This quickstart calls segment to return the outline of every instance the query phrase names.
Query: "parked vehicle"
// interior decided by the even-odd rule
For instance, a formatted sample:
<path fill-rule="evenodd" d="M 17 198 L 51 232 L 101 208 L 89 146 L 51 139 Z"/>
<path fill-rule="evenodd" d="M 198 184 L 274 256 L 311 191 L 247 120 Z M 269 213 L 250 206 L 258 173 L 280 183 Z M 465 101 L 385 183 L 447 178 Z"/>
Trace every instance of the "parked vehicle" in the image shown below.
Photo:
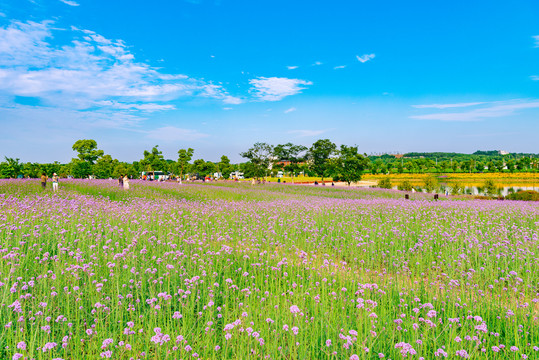
<path fill-rule="evenodd" d="M 244 179 L 244 174 L 243 172 L 235 171 L 236 172 L 232 172 L 229 177 L 231 179 L 237 178 L 238 179 Z"/>
<path fill-rule="evenodd" d="M 170 178 L 170 174 L 166 174 L 165 172 L 161 171 L 144 171 L 142 172 L 141 173 L 141 177 L 144 179 L 151 181 L 153 180 L 162 181 L 168 180 Z"/>

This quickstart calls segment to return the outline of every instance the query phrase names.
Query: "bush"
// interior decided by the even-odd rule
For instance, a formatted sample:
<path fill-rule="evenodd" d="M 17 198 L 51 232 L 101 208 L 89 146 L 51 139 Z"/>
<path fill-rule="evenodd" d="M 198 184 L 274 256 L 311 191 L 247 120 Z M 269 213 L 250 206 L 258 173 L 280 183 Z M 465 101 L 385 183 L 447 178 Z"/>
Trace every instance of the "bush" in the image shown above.
<path fill-rule="evenodd" d="M 531 190 L 526 190 L 528 191 L 519 191 L 515 193 L 510 194 L 506 196 L 506 199 L 511 200 L 533 201 L 539 201 L 539 192 Z"/>
<path fill-rule="evenodd" d="M 490 195 L 492 196 L 498 194 L 499 191 L 496 185 L 493 180 L 489 179 L 485 181 L 484 186 L 485 193 L 486 195 Z"/>
<path fill-rule="evenodd" d="M 413 187 L 409 180 L 405 180 L 402 184 L 398 185 L 398 189 L 404 191 L 411 191 Z"/>
<path fill-rule="evenodd" d="M 457 195 L 463 192 L 463 190 L 464 190 L 460 184 L 456 183 L 451 186 L 451 194 L 453 195 Z"/>
<path fill-rule="evenodd" d="M 435 190 L 436 187 L 438 182 L 436 178 L 432 176 L 428 176 L 424 181 L 424 187 L 427 192 L 430 193 Z"/>
<path fill-rule="evenodd" d="M 386 177 L 384 178 L 378 182 L 378 186 L 379 188 L 390 189 L 392 188 L 392 184 L 390 178 L 388 177 Z"/>

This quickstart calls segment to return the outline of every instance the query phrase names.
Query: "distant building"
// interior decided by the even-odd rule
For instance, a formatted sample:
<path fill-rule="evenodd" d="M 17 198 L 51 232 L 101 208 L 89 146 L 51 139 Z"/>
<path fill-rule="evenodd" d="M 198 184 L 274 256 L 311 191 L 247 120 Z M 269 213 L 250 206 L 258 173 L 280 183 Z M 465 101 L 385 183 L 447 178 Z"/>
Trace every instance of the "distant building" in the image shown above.
<path fill-rule="evenodd" d="M 510 154 L 508 151 L 500 150 L 498 152 L 499 155 L 506 155 Z"/>

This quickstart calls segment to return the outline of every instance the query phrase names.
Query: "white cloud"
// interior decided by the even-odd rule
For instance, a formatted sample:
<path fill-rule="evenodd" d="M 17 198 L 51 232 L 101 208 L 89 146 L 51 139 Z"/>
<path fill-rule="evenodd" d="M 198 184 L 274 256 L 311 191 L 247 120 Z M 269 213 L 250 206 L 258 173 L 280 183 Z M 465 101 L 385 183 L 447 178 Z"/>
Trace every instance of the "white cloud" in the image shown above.
<path fill-rule="evenodd" d="M 285 114 L 296 111 L 297 109 L 294 107 L 292 107 L 284 111 Z"/>
<path fill-rule="evenodd" d="M 322 62 L 318 61 L 317 61 L 311 65 L 315 66 L 319 66 L 323 64 Z"/>
<path fill-rule="evenodd" d="M 101 101 L 96 102 L 96 105 L 103 106 L 107 106 L 118 109 L 131 110 L 141 110 L 146 112 L 150 112 L 166 110 L 174 110 L 176 106 L 167 104 L 145 103 L 138 104 L 134 103 L 122 103 L 114 101 L 107 100 Z"/>
<path fill-rule="evenodd" d="M 375 54 L 365 54 L 361 56 L 356 55 L 357 60 L 362 63 L 364 63 L 375 58 Z"/>
<path fill-rule="evenodd" d="M 445 104 L 436 104 L 416 105 L 412 105 L 412 107 L 417 108 L 434 108 L 441 109 L 450 108 L 467 107 L 485 104 L 485 102 L 471 102 L 467 103 L 463 103 Z"/>
<path fill-rule="evenodd" d="M 484 119 L 510 116 L 521 110 L 532 109 L 539 108 L 539 100 L 511 100 L 513 101 L 484 103 L 485 104 L 489 104 L 488 106 L 463 112 L 455 112 L 437 113 L 411 116 L 412 119 L 447 121 L 480 121 Z"/>
<path fill-rule="evenodd" d="M 273 77 L 268 78 L 266 77 L 261 77 L 249 80 L 249 82 L 252 86 L 252 91 L 258 99 L 265 101 L 277 101 L 283 99 L 284 97 L 294 95 L 299 93 L 309 85 L 312 85 L 312 82 L 306 80 L 285 78 Z"/>
<path fill-rule="evenodd" d="M 298 66 L 287 66 L 288 71 L 289 70 L 293 70 L 298 68 Z"/>
<path fill-rule="evenodd" d="M 147 138 L 153 139 L 165 142 L 186 141 L 201 139 L 210 136 L 207 134 L 201 133 L 196 130 L 180 128 L 172 126 L 167 126 L 151 130 L 147 132 Z"/>
<path fill-rule="evenodd" d="M 332 69 L 336 70 L 338 69 L 342 69 L 346 68 L 346 65 L 342 65 L 340 66 L 336 66 Z"/>
<path fill-rule="evenodd" d="M 70 6 L 74 6 L 75 7 L 81 5 L 76 2 L 71 0 L 60 0 L 61 2 Z"/>
<path fill-rule="evenodd" d="M 530 77 L 532 78 L 531 79 L 534 81 L 539 81 L 539 76 L 538 75 L 534 75 Z"/>
<path fill-rule="evenodd" d="M 81 110 L 93 109 L 97 106 L 106 107 L 116 111 L 129 110 L 155 111 L 160 110 L 173 110 L 175 106 L 155 102 L 165 102 L 185 97 L 199 97 L 216 99 L 228 104 L 240 104 L 242 100 L 229 95 L 224 88 L 181 74 L 167 74 L 145 63 L 136 61 L 134 56 L 122 40 L 112 40 L 92 31 L 73 27 L 68 30 L 54 29 L 52 21 L 34 22 L 15 22 L 0 28 L 0 95 L 38 97 L 44 105 Z M 58 31 L 62 31 L 65 38 L 72 38 L 69 42 L 53 45 L 51 40 Z"/>
<path fill-rule="evenodd" d="M 535 43 L 535 47 L 539 47 L 539 35 L 535 35 L 537 36 L 532 36 L 533 40 L 534 38 Z"/>
<path fill-rule="evenodd" d="M 292 130 L 287 132 L 288 134 L 292 134 L 297 136 L 298 137 L 312 137 L 320 135 L 328 131 L 329 130 Z"/>

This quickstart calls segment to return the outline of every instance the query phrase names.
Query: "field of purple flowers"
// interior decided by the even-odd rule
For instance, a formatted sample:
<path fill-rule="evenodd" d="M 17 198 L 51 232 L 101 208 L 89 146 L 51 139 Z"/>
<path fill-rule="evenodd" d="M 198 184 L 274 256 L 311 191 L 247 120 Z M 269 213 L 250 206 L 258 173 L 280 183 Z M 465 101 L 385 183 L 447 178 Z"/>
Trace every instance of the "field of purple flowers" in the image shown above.
<path fill-rule="evenodd" d="M 63 181 L 58 192 L 42 191 L 34 180 L 1 180 L 0 185 L 0 359 L 310 359 L 539 359 L 539 203 L 451 199 L 435 202 L 426 194 L 413 194 L 411 200 L 403 200 L 403 193 L 391 190 L 362 190 L 283 185 L 251 185 L 229 183 L 187 184 L 131 182 L 130 192 L 121 190 L 111 181 Z"/>

